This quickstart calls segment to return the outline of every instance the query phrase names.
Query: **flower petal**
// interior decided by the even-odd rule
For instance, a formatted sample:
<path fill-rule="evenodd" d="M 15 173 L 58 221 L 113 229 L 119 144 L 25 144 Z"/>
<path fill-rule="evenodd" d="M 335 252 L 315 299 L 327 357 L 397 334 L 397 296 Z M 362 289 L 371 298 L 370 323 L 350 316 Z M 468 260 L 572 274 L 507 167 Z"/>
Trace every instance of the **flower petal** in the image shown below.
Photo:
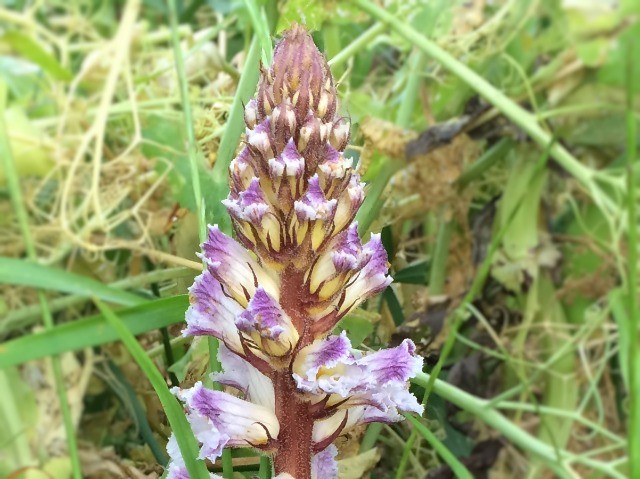
<path fill-rule="evenodd" d="M 347 172 L 351 169 L 353 162 L 353 158 L 346 158 L 338 151 L 327 143 L 326 150 L 326 160 L 318 165 L 319 169 L 329 182 L 330 181 L 336 179 L 340 179 L 344 178 Z"/>
<path fill-rule="evenodd" d="M 331 336 L 326 339 L 320 339 L 299 351 L 293 366 L 293 378 L 301 390 L 317 394 L 338 394 L 346 398 L 356 386 L 366 379 L 362 377 L 363 369 L 354 365 L 355 359 L 351 353 L 351 344 L 344 331 L 338 336 Z"/>
<path fill-rule="evenodd" d="M 274 389 L 272 381 L 260 372 L 252 365 L 247 361 L 227 348 L 224 344 L 220 344 L 218 351 L 218 359 L 224 372 L 214 373 L 211 376 L 212 380 L 237 389 L 246 395 L 246 399 L 252 402 L 265 407 L 270 410 L 274 410 L 275 406 L 275 400 Z"/>
<path fill-rule="evenodd" d="M 343 314 L 354 308 L 366 299 L 382 291 L 392 282 L 392 278 L 388 274 L 388 266 L 387 255 L 383 245 L 379 234 L 372 234 L 371 239 L 362 249 L 362 253 L 366 260 L 363 267 L 351 283 L 346 290 L 344 299 L 339 311 Z"/>
<path fill-rule="evenodd" d="M 218 227 L 214 225 L 209 227 L 208 239 L 202 245 L 204 259 L 210 272 L 222 285 L 226 293 L 231 295 L 245 308 L 259 284 L 275 298 L 279 298 L 279 289 L 276 280 L 237 242 L 220 231 Z"/>
<path fill-rule="evenodd" d="M 187 326 L 183 331 L 184 336 L 206 335 L 215 337 L 223 341 L 235 350 L 241 350 L 237 328 L 235 324 L 235 318 L 243 310 L 237 302 L 225 295 L 218 280 L 213 277 L 209 271 L 205 271 L 196 278 L 194 283 L 189 289 L 189 293 L 191 305 L 185 315 Z"/>
<path fill-rule="evenodd" d="M 287 176 L 299 177 L 305 172 L 305 163 L 304 159 L 297 150 L 293 139 L 290 139 L 287 143 L 281 154 L 274 158 L 268 160 L 269 170 L 272 177 Z"/>
<path fill-rule="evenodd" d="M 324 193 L 321 188 L 319 182 L 319 176 L 316 174 L 309 179 L 307 191 L 302 198 L 294 203 L 294 207 L 299 221 L 307 221 L 318 220 L 331 221 L 335 212 L 337 201 L 336 199 L 327 200 Z"/>
<path fill-rule="evenodd" d="M 410 339 L 406 339 L 398 346 L 393 348 L 383 349 L 365 356 L 357 361 L 358 364 L 365 367 L 369 375 L 372 376 L 374 383 L 383 384 L 393 381 L 399 382 L 403 384 L 422 370 L 423 359 L 415 354 L 415 345 Z"/>
<path fill-rule="evenodd" d="M 187 416 L 196 437 L 202 445 L 199 458 L 213 461 L 220 456 L 225 446 L 242 446 L 266 444 L 270 437 L 275 438 L 279 432 L 279 423 L 273 411 L 261 406 L 220 391 L 214 391 L 204 387 L 201 382 L 197 382 L 192 388 L 186 389 L 174 388 L 172 392 L 187 406 L 188 412 Z"/>
<path fill-rule="evenodd" d="M 190 479 L 190 476 L 188 472 L 174 434 L 171 434 L 168 442 L 166 448 L 170 458 L 170 461 L 167 467 L 167 472 L 166 479 Z M 210 479 L 222 479 L 221 476 L 211 473 L 209 475 Z"/>
<path fill-rule="evenodd" d="M 338 451 L 336 446 L 332 444 L 324 450 L 314 455 L 311 464 L 311 479 L 336 479 L 338 476 L 338 466 L 335 458 L 337 455 Z"/>
<path fill-rule="evenodd" d="M 269 211 L 270 207 L 262 191 L 259 178 L 253 176 L 246 190 L 240 192 L 237 198 L 230 197 L 222 201 L 222 202 L 233 217 L 239 220 L 249 222 L 254 225 L 260 226 L 264 215 Z"/>
<path fill-rule="evenodd" d="M 293 347 L 297 338 L 297 333 L 289 317 L 282 309 L 277 301 L 265 291 L 262 287 L 258 287 L 255 293 L 248 304 L 247 309 L 240 314 L 236 320 L 236 326 L 242 331 L 246 333 L 258 332 L 261 337 L 275 340 L 280 339 L 281 335 Z"/>

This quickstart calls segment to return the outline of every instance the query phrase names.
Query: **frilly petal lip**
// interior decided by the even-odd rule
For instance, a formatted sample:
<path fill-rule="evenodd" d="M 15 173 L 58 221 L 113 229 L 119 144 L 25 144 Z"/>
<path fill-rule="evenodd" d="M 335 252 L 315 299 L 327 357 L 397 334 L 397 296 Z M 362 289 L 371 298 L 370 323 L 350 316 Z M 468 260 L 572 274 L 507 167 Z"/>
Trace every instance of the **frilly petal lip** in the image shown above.
<path fill-rule="evenodd" d="M 236 198 L 230 197 L 222 201 L 222 202 L 232 216 L 238 220 L 250 222 L 255 225 L 260 225 L 265 214 L 270 210 L 270 206 L 266 200 L 261 188 L 259 178 L 253 176 L 248 187 L 245 191 L 241 191 Z"/>
<path fill-rule="evenodd" d="M 238 332 L 234 322 L 237 315 L 243 310 L 237 302 L 225 295 L 221 285 L 217 279 L 213 277 L 209 271 L 205 270 L 195 280 L 194 284 L 189 288 L 190 306 L 185 315 L 186 327 L 183 331 L 183 336 L 195 336 L 204 335 L 216 337 L 235 349 L 239 350 L 240 346 Z"/>
<path fill-rule="evenodd" d="M 276 340 L 283 333 L 293 327 L 291 321 L 275 299 L 268 294 L 262 287 L 258 287 L 255 293 L 249 302 L 247 308 L 237 317 L 236 322 L 237 328 L 244 332 L 249 333 L 256 331 L 262 336 L 266 338 Z"/>
<path fill-rule="evenodd" d="M 273 411 L 267 408 L 236 397 L 224 392 L 211 390 L 203 386 L 202 382 L 197 382 L 192 388 L 186 389 L 173 388 L 172 392 L 185 404 L 188 412 L 187 416 L 196 437 L 201 444 L 200 458 L 214 461 L 220 455 L 225 446 L 242 446 L 267 444 L 270 439 L 278 436 L 280 425 Z"/>
<path fill-rule="evenodd" d="M 336 208 L 337 202 L 335 198 L 328 200 L 320 187 L 318 174 L 316 174 L 309 179 L 307 191 L 302 198 L 294 203 L 294 207 L 299 221 L 308 221 L 319 220 L 330 221 L 333 217 Z"/>

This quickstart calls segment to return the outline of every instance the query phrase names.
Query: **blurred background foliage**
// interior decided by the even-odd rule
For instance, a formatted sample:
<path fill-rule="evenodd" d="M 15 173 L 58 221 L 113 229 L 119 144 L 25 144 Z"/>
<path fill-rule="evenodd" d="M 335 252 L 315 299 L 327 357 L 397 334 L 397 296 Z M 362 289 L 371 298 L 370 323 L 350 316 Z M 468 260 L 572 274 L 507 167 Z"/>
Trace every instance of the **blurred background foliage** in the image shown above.
<path fill-rule="evenodd" d="M 5 0 L 0 11 L 0 412 L 0 477 L 56 478 L 106 478 L 159 478 L 172 414 L 158 398 L 147 358 L 152 359 L 169 385 L 194 383 L 210 369 L 208 344 L 183 340 L 179 333 L 187 303 L 185 292 L 200 268 L 196 255 L 202 225 L 214 222 L 229 230 L 229 220 L 219 201 L 227 195 L 226 169 L 243 134 L 241 107 L 255 92 L 258 60 L 269 61 L 272 39 L 294 21 L 308 26 L 339 83 L 342 112 L 352 120 L 352 154 L 369 186 L 367 200 L 358 218 L 362 235 L 381 230 L 396 282 L 380 297 L 342 322 L 356 346 L 373 349 L 412 337 L 425 359 L 425 376 L 417 379 L 414 392 L 428 402 L 425 417 L 401 424 L 371 427 L 339 440 L 341 478 L 556 477 L 630 477 L 640 471 L 640 411 L 638 341 L 636 210 L 638 123 L 640 116 L 640 8 L 635 1 L 559 0 L 431 0 L 425 1 L 237 0 Z M 235 450 L 225 477 L 269 476 L 252 451 Z M 126 341 L 135 333 L 142 350 Z"/>

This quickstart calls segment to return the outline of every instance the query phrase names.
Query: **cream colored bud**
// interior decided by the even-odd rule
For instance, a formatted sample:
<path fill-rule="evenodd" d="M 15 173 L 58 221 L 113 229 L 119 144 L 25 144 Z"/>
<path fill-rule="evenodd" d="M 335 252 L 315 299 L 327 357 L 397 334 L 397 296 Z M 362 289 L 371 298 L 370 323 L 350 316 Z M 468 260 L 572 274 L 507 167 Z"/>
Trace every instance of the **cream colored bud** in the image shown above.
<path fill-rule="evenodd" d="M 323 92 L 320 97 L 319 103 L 318 104 L 317 111 L 320 117 L 324 117 L 327 111 L 327 110 L 329 103 L 329 97 L 327 93 Z"/>

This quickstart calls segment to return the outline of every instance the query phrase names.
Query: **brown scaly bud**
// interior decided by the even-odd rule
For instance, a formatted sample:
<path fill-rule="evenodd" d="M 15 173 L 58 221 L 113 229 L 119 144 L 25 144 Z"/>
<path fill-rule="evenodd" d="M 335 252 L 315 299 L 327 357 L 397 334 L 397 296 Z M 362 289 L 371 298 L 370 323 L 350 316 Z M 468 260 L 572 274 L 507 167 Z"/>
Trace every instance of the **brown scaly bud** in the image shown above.
<path fill-rule="evenodd" d="M 244 118 L 247 129 L 244 147 L 230 167 L 230 195 L 225 203 L 234 220 L 235 231 L 245 246 L 257 251 L 264 262 L 279 270 L 292 263 L 297 269 L 304 270 L 352 221 L 363 199 L 363 185 L 352 167 L 352 160 L 343 154 L 348 143 L 350 125 L 348 119 L 337 114 L 338 101 L 334 82 L 325 58 L 318 50 L 304 28 L 294 25 L 276 46 L 271 67 L 262 69 L 257 94 L 246 106 Z"/>

